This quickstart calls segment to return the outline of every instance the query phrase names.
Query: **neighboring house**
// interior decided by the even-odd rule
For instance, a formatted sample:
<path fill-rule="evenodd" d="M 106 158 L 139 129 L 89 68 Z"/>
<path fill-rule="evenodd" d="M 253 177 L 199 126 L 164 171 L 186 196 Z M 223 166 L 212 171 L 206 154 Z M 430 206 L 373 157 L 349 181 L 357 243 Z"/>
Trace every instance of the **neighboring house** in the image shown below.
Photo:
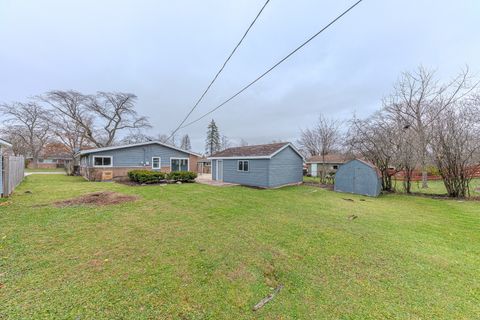
<path fill-rule="evenodd" d="M 27 158 L 27 167 L 30 168 L 51 169 L 60 168 L 64 168 L 66 163 L 71 160 L 72 160 L 72 156 L 68 148 L 64 145 L 60 143 L 48 143 L 43 149 L 38 160 L 36 168 L 31 157 Z"/>
<path fill-rule="evenodd" d="M 197 161 L 201 155 L 163 143 L 155 141 L 149 141 L 149 142 L 84 150 L 80 151 L 76 157 L 79 161 L 80 165 L 80 174 L 88 180 L 95 181 L 107 180 L 103 177 L 110 176 L 114 179 L 126 179 L 128 171 L 136 169 L 143 169 L 166 172 L 175 171 L 197 171 Z"/>
<path fill-rule="evenodd" d="M 207 158 L 203 157 L 197 160 L 197 173 L 200 174 L 211 174 L 211 160 Z"/>
<path fill-rule="evenodd" d="M 264 188 L 272 188 L 286 185 L 303 183 L 303 157 L 295 147 L 289 142 L 279 143 L 230 148 L 214 154 L 210 158 L 212 161 L 212 179 L 225 182 Z"/>
<path fill-rule="evenodd" d="M 324 156 L 325 162 L 323 161 L 323 157 L 320 155 L 316 155 L 308 158 L 306 162 L 307 166 L 307 173 L 313 177 L 320 176 L 325 164 L 325 170 L 327 174 L 336 172 L 341 165 L 346 162 L 347 159 L 345 155 L 339 154 L 328 154 Z"/>
<path fill-rule="evenodd" d="M 347 162 L 340 166 L 335 175 L 335 180 L 334 191 L 350 193 L 377 197 L 380 194 L 382 185 L 381 174 L 378 168 L 372 164 L 359 159 L 355 159 Z"/>

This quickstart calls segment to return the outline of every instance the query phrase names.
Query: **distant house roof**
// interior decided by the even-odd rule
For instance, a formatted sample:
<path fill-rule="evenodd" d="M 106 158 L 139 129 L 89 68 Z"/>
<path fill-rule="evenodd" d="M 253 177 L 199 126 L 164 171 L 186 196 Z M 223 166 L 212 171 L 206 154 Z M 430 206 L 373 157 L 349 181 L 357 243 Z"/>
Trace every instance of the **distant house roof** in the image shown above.
<path fill-rule="evenodd" d="M 234 158 L 267 159 L 271 158 L 278 153 L 289 146 L 303 159 L 303 157 L 299 151 L 289 142 L 280 142 L 282 143 L 277 143 L 257 145 L 253 145 L 241 147 L 235 147 L 226 149 L 222 151 L 216 153 L 209 157 L 211 159 L 215 159 Z"/>
<path fill-rule="evenodd" d="M 348 160 L 349 160 L 347 156 L 340 154 L 329 154 L 325 155 L 325 163 L 344 163 Z M 306 163 L 323 163 L 323 157 L 320 155 L 316 155 L 307 159 Z"/>
<path fill-rule="evenodd" d="M 82 150 L 76 154 L 79 155 L 83 155 L 100 152 L 112 150 L 116 150 L 121 149 L 133 147 L 149 145 L 154 144 L 160 145 L 165 147 L 173 149 L 186 153 L 201 157 L 201 155 L 196 153 L 173 146 L 159 141 L 150 141 L 146 142 L 140 143 L 115 146 L 99 148 L 90 149 L 86 150 Z"/>
<path fill-rule="evenodd" d="M 0 139 L 0 145 L 9 146 L 7 147 L 12 147 L 12 144 L 11 143 L 6 141 L 7 140 Z"/>
<path fill-rule="evenodd" d="M 45 146 L 41 154 L 41 158 L 46 159 L 71 159 L 71 154 L 68 149 L 64 144 L 60 143 L 50 143 L 46 145 Z"/>

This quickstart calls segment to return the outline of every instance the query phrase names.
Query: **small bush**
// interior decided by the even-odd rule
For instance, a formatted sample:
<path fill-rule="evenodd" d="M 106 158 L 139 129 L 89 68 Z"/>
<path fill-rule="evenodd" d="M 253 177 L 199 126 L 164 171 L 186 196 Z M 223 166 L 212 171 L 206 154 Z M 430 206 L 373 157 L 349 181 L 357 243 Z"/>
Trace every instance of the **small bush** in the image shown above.
<path fill-rule="evenodd" d="M 168 179 L 170 180 L 184 182 L 193 182 L 197 176 L 197 173 L 189 171 L 178 171 L 174 172 L 170 172 L 168 175 Z"/>
<path fill-rule="evenodd" d="M 159 183 L 163 180 L 165 180 L 166 174 L 162 172 L 153 171 L 145 170 L 133 170 L 128 172 L 128 176 L 130 180 L 138 183 L 145 184 Z"/>

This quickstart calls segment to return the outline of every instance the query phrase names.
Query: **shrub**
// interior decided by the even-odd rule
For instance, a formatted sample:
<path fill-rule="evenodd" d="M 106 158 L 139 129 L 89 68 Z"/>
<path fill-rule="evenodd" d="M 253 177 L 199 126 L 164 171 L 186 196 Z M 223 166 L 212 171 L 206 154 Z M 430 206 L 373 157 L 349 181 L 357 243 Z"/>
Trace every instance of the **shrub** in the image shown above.
<path fill-rule="evenodd" d="M 170 172 L 168 175 L 168 179 L 170 180 L 184 182 L 193 182 L 197 176 L 197 173 L 189 171 L 178 171 L 174 172 Z"/>
<path fill-rule="evenodd" d="M 161 172 L 145 170 L 133 170 L 128 172 L 128 176 L 130 180 L 138 183 L 145 184 L 159 183 L 163 180 L 165 179 L 166 175 L 165 173 Z"/>

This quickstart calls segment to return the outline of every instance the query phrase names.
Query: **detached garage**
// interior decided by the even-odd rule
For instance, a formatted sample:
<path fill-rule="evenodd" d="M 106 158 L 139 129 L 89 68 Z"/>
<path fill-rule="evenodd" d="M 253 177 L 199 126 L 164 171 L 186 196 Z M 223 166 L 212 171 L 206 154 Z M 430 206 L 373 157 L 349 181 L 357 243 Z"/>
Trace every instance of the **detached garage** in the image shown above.
<path fill-rule="evenodd" d="M 225 182 L 264 188 L 273 188 L 282 186 L 302 183 L 303 179 L 303 165 L 304 159 L 297 149 L 289 142 L 278 143 L 240 147 L 226 149 L 213 155 L 208 159 L 212 159 L 212 179 Z"/>
<path fill-rule="evenodd" d="M 359 159 L 355 159 L 345 163 L 341 166 L 339 168 L 335 175 L 335 183 L 334 190 L 340 192 L 352 193 L 357 194 L 376 197 L 380 194 L 382 184 L 380 171 L 374 165 Z"/>

